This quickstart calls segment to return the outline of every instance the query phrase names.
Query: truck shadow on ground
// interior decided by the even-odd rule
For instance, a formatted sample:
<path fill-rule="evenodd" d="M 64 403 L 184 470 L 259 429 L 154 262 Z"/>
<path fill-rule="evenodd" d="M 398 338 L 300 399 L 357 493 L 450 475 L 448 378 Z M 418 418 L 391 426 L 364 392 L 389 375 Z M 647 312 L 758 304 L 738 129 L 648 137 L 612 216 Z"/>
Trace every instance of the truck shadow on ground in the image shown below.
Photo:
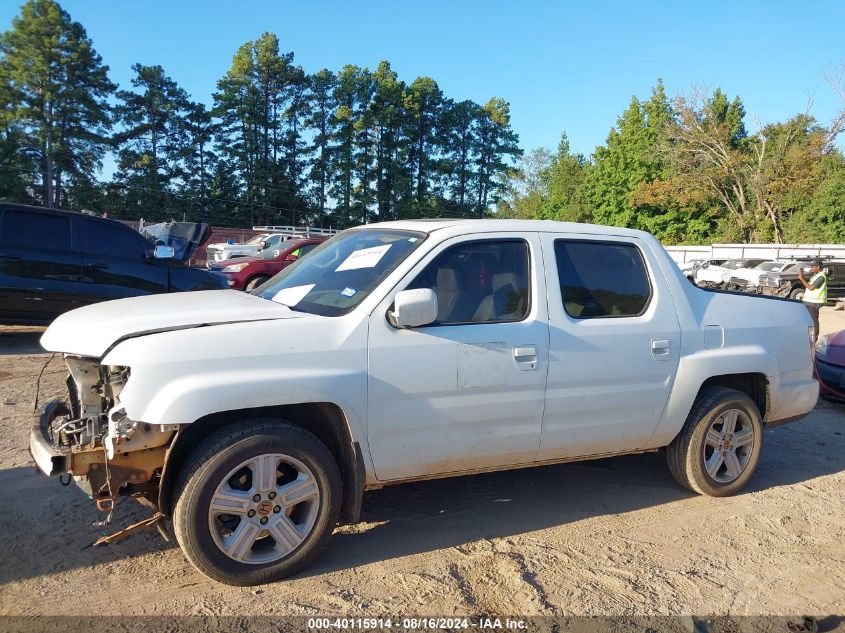
<path fill-rule="evenodd" d="M 365 495 L 362 520 L 378 524 L 365 532 L 335 533 L 330 548 L 304 576 L 310 576 L 432 550 L 458 546 L 475 540 L 507 537 L 602 516 L 609 516 L 680 501 L 696 495 L 676 484 L 668 472 L 662 454 L 652 453 L 410 484 L 388 488 Z M 841 436 L 836 456 L 798 464 L 787 464 L 776 454 L 763 455 L 754 477 L 741 495 L 776 487 L 796 484 L 821 476 L 845 471 L 845 436 Z"/>
<path fill-rule="evenodd" d="M 407 484 L 365 494 L 361 525 L 341 527 L 317 563 L 299 577 L 307 577 L 443 548 L 460 546 L 481 539 L 504 538 L 595 517 L 616 515 L 644 508 L 679 502 L 694 495 L 676 484 L 667 471 L 662 455 L 654 453 Z M 10 538 L 0 571 L 0 584 L 158 553 L 176 548 L 173 540 L 167 544 L 153 529 L 104 548 L 88 547 L 105 531 L 115 531 L 150 514 L 131 500 L 122 500 L 111 528 L 92 528 L 91 523 L 101 517 L 88 499 L 77 490 L 61 487 L 27 467 L 0 470 L 1 507 L 0 530 Z M 796 425 L 768 433 L 782 436 L 769 442 L 746 494 L 801 482 L 845 470 L 845 435 L 838 435 L 815 460 L 789 460 L 790 447 L 802 439 L 794 434 L 813 434 L 812 425 Z M 190 568 L 179 555 L 187 573 Z"/>

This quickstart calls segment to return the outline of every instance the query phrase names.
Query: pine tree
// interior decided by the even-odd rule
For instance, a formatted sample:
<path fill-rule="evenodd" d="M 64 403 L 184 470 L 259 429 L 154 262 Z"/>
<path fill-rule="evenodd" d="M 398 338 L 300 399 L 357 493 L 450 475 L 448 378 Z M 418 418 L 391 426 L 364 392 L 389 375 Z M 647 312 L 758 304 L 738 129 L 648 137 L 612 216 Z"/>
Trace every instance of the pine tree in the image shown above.
<path fill-rule="evenodd" d="M 352 201 L 354 181 L 355 160 L 356 124 L 358 113 L 359 79 L 362 69 L 354 65 L 346 65 L 338 74 L 333 95 L 337 105 L 333 118 L 334 136 L 334 148 L 332 161 L 334 181 L 330 192 L 337 201 L 336 214 L 336 221 L 345 226 L 354 222 L 352 211 Z"/>
<path fill-rule="evenodd" d="M 213 142 L 217 129 L 217 125 L 204 105 L 200 103 L 191 103 L 187 114 L 184 119 L 184 127 L 185 141 L 180 154 L 183 176 L 182 174 L 181 192 L 183 199 L 191 200 L 199 213 L 199 218 L 206 222 L 209 215 L 208 197 L 210 185 L 218 164 L 218 155 L 213 146 Z"/>
<path fill-rule="evenodd" d="M 544 173 L 547 197 L 542 206 L 539 218 L 575 222 L 588 222 L 592 220 L 592 214 L 590 209 L 583 199 L 583 186 L 587 175 L 588 165 L 584 156 L 571 151 L 568 136 L 564 133 L 561 138 L 557 151 L 551 158 L 548 170 Z"/>
<path fill-rule="evenodd" d="M 447 140 L 445 148 L 445 168 L 450 182 L 449 191 L 453 208 L 459 215 L 471 215 L 474 207 L 472 192 L 475 174 L 473 167 L 478 159 L 477 123 L 481 115 L 481 108 L 475 103 L 468 100 L 457 102 L 449 100 L 445 108 L 444 118 Z"/>
<path fill-rule="evenodd" d="M 400 159 L 402 122 L 404 114 L 402 98 L 405 87 L 387 61 L 382 61 L 373 75 L 375 89 L 370 106 L 376 133 L 376 164 L 375 168 L 377 209 L 379 220 L 397 219 L 397 189 L 400 185 L 401 179 Z"/>
<path fill-rule="evenodd" d="M 133 89 L 117 91 L 118 104 L 114 111 L 122 128 L 115 136 L 115 142 L 118 147 L 118 172 L 114 179 L 124 186 L 128 203 L 140 207 L 148 218 L 167 218 L 175 213 L 167 207 L 173 192 L 172 183 L 181 176 L 181 159 L 185 151 L 187 120 L 191 107 L 187 93 L 168 77 L 161 66 L 146 66 L 136 63 L 132 68 L 135 74 L 131 82 Z"/>
<path fill-rule="evenodd" d="M 487 212 L 489 204 L 497 201 L 499 194 L 503 189 L 503 184 L 498 176 L 508 170 L 510 166 L 509 161 L 521 155 L 522 151 L 518 145 L 518 135 L 510 128 L 510 117 L 509 104 L 502 98 L 491 98 L 480 111 L 478 123 L 476 160 L 478 168 L 477 177 L 477 213 L 482 216 Z"/>
<path fill-rule="evenodd" d="M 636 97 L 632 97 L 630 104 L 608 136 L 606 146 L 597 148 L 594 157 L 594 164 L 585 183 L 587 199 L 593 208 L 595 221 L 602 224 L 644 229 L 630 196 L 642 183 L 648 183 L 664 174 L 665 165 L 658 149 L 668 136 L 668 126 L 672 119 L 673 113 L 666 97 L 662 82 L 658 81 L 649 101 L 642 104 Z"/>
<path fill-rule="evenodd" d="M 29 0 L 22 6 L 20 15 L 14 18 L 11 30 L 0 35 L 0 84 L 5 86 L 15 107 L 15 119 L 22 133 L 20 150 L 36 159 L 39 166 L 42 204 L 49 207 L 60 207 L 66 199 L 65 189 L 75 181 L 93 180 L 108 145 L 108 130 L 110 123 L 108 98 L 115 88 L 108 76 L 108 67 L 103 64 L 81 24 L 74 22 L 55 0 Z"/>
<path fill-rule="evenodd" d="M 436 149 L 435 142 L 442 116 L 443 94 L 436 82 L 428 77 L 419 77 L 412 82 L 405 92 L 404 102 L 407 144 L 407 160 L 406 167 L 412 189 L 407 192 L 407 200 L 416 203 L 410 208 L 416 208 L 420 213 L 424 209 L 431 177 L 431 169 Z"/>
<path fill-rule="evenodd" d="M 327 207 L 328 186 L 332 180 L 331 161 L 331 140 L 334 135 L 334 119 L 332 115 L 335 108 L 334 92 L 336 85 L 336 77 L 330 70 L 323 69 L 310 77 L 308 97 L 310 112 L 306 120 L 306 127 L 313 132 L 311 169 L 308 176 L 314 187 L 320 227 L 325 226 Z"/>

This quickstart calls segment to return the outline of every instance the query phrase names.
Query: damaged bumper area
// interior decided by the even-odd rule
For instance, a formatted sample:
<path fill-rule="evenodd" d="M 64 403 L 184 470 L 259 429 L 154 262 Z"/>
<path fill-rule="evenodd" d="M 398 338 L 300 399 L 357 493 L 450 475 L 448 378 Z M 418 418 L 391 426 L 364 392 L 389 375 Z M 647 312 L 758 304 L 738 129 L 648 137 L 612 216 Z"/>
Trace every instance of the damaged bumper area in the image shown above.
<path fill-rule="evenodd" d="M 168 449 L 178 430 L 176 426 L 166 427 L 130 420 L 120 404 L 119 395 L 129 375 L 129 368 L 100 366 L 94 359 L 66 356 L 65 361 L 69 369 L 67 398 L 50 401 L 36 413 L 30 436 L 30 452 L 39 470 L 47 476 L 68 476 L 94 500 L 99 510 L 111 512 L 120 496 L 129 496 L 154 509 L 158 509 L 158 491 Z"/>

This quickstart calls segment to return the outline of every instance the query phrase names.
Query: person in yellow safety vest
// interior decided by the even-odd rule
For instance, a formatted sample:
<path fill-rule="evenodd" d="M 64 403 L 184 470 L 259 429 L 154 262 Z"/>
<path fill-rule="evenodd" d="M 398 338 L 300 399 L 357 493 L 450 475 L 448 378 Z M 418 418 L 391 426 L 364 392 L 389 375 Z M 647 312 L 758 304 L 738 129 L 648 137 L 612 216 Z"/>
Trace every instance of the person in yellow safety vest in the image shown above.
<path fill-rule="evenodd" d="M 827 276 L 822 267 L 822 260 L 817 258 L 811 261 L 811 271 L 812 275 L 809 281 L 805 280 L 803 273 L 803 268 L 799 268 L 799 281 L 805 288 L 803 299 L 804 304 L 810 313 L 813 321 L 816 340 L 819 334 L 819 312 L 821 307 L 826 304 L 828 292 L 828 281 Z"/>

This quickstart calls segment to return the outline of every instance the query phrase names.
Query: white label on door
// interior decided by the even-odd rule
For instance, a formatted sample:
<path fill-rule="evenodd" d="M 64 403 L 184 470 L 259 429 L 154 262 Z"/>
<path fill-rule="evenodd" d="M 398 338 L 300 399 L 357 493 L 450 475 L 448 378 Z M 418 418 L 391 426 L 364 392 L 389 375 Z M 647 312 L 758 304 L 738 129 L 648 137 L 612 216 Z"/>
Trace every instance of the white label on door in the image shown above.
<path fill-rule="evenodd" d="M 335 270 L 335 272 L 375 267 L 383 256 L 390 249 L 391 244 L 386 245 L 357 250 L 350 254 Z"/>

